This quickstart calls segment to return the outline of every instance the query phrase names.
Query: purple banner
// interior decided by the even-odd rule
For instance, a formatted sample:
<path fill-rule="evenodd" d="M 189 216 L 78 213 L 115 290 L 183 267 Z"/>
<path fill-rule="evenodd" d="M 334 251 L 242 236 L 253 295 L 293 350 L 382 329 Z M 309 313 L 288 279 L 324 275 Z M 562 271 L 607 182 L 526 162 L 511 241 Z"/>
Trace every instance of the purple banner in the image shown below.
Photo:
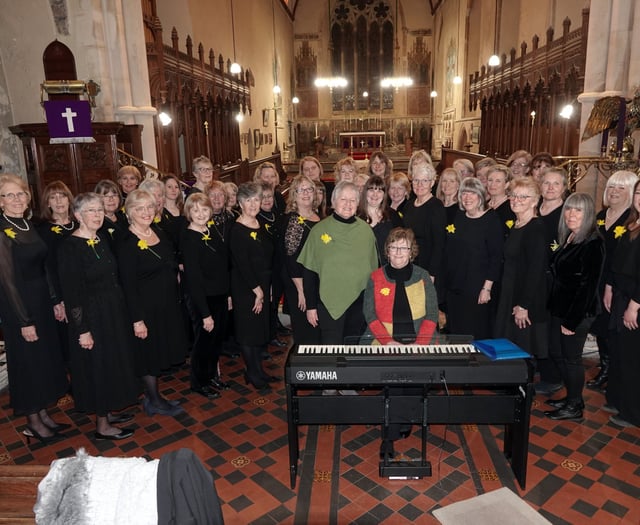
<path fill-rule="evenodd" d="M 44 102 L 51 143 L 94 142 L 91 124 L 91 109 L 88 101 L 80 100 L 76 101 L 46 101 Z"/>

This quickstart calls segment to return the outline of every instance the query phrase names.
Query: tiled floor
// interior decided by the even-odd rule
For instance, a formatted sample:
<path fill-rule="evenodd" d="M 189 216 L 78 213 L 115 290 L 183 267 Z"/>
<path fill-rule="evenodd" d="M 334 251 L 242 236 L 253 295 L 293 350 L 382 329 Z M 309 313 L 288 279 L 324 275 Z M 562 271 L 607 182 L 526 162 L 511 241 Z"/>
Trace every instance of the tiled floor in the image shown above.
<path fill-rule="evenodd" d="M 22 435 L 24 419 L 14 419 L 8 407 L 8 393 L 0 395 L 0 464 L 49 464 L 53 459 L 68 456 L 81 446 L 93 455 L 157 458 L 169 451 L 185 447 L 192 449 L 213 473 L 226 524 L 437 524 L 431 510 L 505 486 L 513 490 L 554 524 L 640 524 L 640 428 L 622 430 L 609 423 L 607 414 L 599 409 L 603 402 L 603 394 L 586 390 L 586 417 L 582 423 L 552 421 L 542 416 L 544 397 L 535 398 L 531 424 L 527 490 L 521 490 L 501 452 L 503 429 L 491 426 L 430 426 L 428 457 L 433 467 L 432 477 L 404 482 L 378 478 L 379 428 L 360 426 L 319 426 L 301 427 L 301 460 L 295 489 L 290 489 L 284 384 L 278 382 L 270 393 L 261 394 L 243 384 L 241 362 L 223 357 L 223 373 L 232 386 L 219 400 L 208 401 L 190 392 L 186 366 L 162 380 L 162 390 L 169 398 L 180 399 L 187 413 L 175 418 L 160 416 L 149 417 L 137 409 L 134 438 L 118 442 L 93 441 L 93 419 L 75 412 L 71 398 L 62 399 L 53 413 L 57 421 L 74 424 L 64 440 L 50 445 L 26 444 Z M 396 451 L 409 457 L 419 457 L 420 437 L 420 431 L 397 443 Z M 273 359 L 266 364 L 273 374 L 282 375 L 287 350 L 271 348 Z M 588 376 L 594 374 L 593 361 L 585 360 Z"/>

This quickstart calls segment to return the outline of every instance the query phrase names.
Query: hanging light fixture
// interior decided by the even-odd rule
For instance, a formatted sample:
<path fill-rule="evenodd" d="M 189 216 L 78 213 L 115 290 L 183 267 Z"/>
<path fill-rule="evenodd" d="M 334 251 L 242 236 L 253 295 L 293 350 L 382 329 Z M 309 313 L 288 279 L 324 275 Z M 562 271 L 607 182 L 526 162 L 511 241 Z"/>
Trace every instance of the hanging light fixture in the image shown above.
<path fill-rule="evenodd" d="M 498 0 L 496 0 L 495 5 L 494 35 L 494 44 L 493 48 L 494 50 L 494 54 L 490 56 L 488 63 L 489 66 L 494 67 L 499 66 L 501 62 L 500 58 L 497 54 L 498 43 L 499 21 L 498 4 Z"/>
<path fill-rule="evenodd" d="M 235 30 L 234 19 L 234 13 L 233 0 L 230 0 L 231 13 L 232 27 L 233 49 L 233 62 L 230 67 L 230 72 L 233 74 L 239 74 L 242 70 L 241 66 L 237 63 L 236 58 Z"/>

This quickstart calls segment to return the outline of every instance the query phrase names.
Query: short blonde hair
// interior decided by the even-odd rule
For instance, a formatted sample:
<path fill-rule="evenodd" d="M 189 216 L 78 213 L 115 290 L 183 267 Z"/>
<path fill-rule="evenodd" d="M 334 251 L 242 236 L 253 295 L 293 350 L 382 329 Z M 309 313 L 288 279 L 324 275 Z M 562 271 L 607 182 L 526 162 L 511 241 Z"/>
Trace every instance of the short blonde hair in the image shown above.
<path fill-rule="evenodd" d="M 209 220 L 213 214 L 213 208 L 210 200 L 208 196 L 203 193 L 199 192 L 194 192 L 188 196 L 185 202 L 183 214 L 189 222 L 192 222 L 192 212 L 196 205 L 198 205 L 209 210 Z"/>
<path fill-rule="evenodd" d="M 354 181 L 358 171 L 357 166 L 353 158 L 349 157 L 345 157 L 337 162 L 334 167 L 334 174 L 335 182 L 337 183 L 341 181 L 340 169 L 344 166 L 348 166 L 353 170 L 354 176 Z"/>
<path fill-rule="evenodd" d="M 31 193 L 27 184 L 25 180 L 18 176 L 10 173 L 0 174 L 0 193 L 3 193 L 3 189 L 6 184 L 12 183 L 16 184 L 27 194 L 29 203 L 31 199 Z"/>
<path fill-rule="evenodd" d="M 124 206 L 125 213 L 128 219 L 130 218 L 129 211 L 144 201 L 150 202 L 155 207 L 156 203 L 155 199 L 153 195 L 142 189 L 137 189 L 129 193 L 125 201 Z"/>
<path fill-rule="evenodd" d="M 139 183 L 141 182 L 142 176 L 138 168 L 132 165 L 125 165 L 118 170 L 117 175 L 117 179 L 118 181 L 126 175 L 130 174 L 134 175 Z"/>

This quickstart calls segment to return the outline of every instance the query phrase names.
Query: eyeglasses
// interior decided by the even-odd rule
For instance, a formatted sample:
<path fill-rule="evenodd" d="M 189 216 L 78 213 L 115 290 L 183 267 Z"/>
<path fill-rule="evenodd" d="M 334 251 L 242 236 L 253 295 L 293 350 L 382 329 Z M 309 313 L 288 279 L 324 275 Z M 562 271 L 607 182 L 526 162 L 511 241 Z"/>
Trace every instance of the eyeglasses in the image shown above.
<path fill-rule="evenodd" d="M 509 193 L 508 198 L 512 200 L 521 201 L 531 198 L 533 196 L 527 195 L 510 194 Z"/>
<path fill-rule="evenodd" d="M 407 253 L 410 249 L 411 251 L 411 247 L 401 246 L 389 246 L 388 250 L 389 250 L 390 253 L 394 253 L 398 254 Z"/>
<path fill-rule="evenodd" d="M 367 191 L 383 192 L 385 191 L 384 188 L 380 187 L 370 187 L 366 189 L 368 190 Z"/>
<path fill-rule="evenodd" d="M 82 213 L 86 213 L 90 214 L 95 215 L 103 214 L 105 212 L 104 208 L 88 208 L 82 210 Z"/>
<path fill-rule="evenodd" d="M 102 195 L 102 198 L 105 199 L 119 199 L 119 196 L 116 194 L 110 193 L 112 194 L 106 194 Z"/>
<path fill-rule="evenodd" d="M 12 193 L 14 192 L 4 194 L 0 194 L 0 197 L 5 198 L 8 200 L 15 200 L 20 199 L 27 198 L 28 194 L 26 192 L 20 191 L 22 192 Z"/>
<path fill-rule="evenodd" d="M 156 209 L 156 205 L 148 205 L 146 206 L 140 206 L 133 208 L 133 211 L 135 211 L 139 213 L 146 211 L 154 212 L 155 214 Z"/>
<path fill-rule="evenodd" d="M 526 163 L 512 163 L 512 165 L 510 165 L 514 168 L 516 167 L 523 168 L 528 167 L 528 164 Z"/>
<path fill-rule="evenodd" d="M 202 172 L 212 172 L 215 170 L 211 167 L 201 167 L 197 169 L 197 171 Z"/>
<path fill-rule="evenodd" d="M 412 184 L 419 185 L 426 185 L 432 182 L 433 182 L 434 179 L 433 178 L 430 178 L 426 179 L 414 179 L 412 180 Z"/>
<path fill-rule="evenodd" d="M 299 194 L 310 194 L 314 192 L 315 190 L 315 188 L 307 187 L 301 187 L 297 189 L 296 188 L 296 193 Z"/>

